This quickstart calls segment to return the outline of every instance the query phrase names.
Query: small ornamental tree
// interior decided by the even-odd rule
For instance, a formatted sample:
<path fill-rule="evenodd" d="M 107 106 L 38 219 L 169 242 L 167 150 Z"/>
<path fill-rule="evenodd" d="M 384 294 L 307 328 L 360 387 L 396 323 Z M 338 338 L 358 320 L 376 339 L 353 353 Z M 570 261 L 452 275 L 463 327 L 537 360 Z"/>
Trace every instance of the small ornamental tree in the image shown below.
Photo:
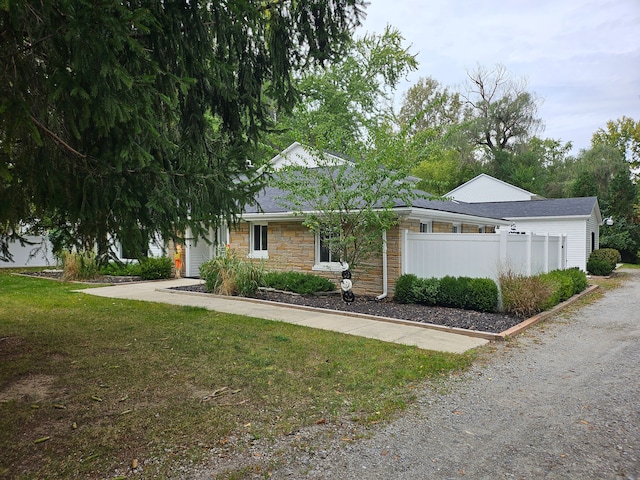
<path fill-rule="evenodd" d="M 352 270 L 361 268 L 382 252 L 383 240 L 382 234 L 397 223 L 397 216 L 392 209 L 397 206 L 410 206 L 415 198 L 421 195 L 407 179 L 407 172 L 402 170 L 388 170 L 378 163 L 375 156 L 366 156 L 354 160 L 336 161 L 336 157 L 328 156 L 317 149 L 310 148 L 317 166 L 312 168 L 302 165 L 288 166 L 274 175 L 274 181 L 283 193 L 279 201 L 284 207 L 304 216 L 303 224 L 321 237 L 330 250 L 332 260 L 347 262 Z"/>

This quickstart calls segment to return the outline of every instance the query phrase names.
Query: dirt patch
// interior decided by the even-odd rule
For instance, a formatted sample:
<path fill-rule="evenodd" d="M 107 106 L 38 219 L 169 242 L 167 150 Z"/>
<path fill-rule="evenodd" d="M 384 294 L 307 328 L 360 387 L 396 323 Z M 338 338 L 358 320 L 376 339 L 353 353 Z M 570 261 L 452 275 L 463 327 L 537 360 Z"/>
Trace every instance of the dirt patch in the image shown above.
<path fill-rule="evenodd" d="M 55 376 L 39 374 L 35 374 L 15 381 L 0 389 L 0 402 L 7 402 L 12 401 L 32 403 L 44 401 L 51 398 Z"/>
<path fill-rule="evenodd" d="M 31 351 L 31 347 L 27 343 L 24 338 L 16 336 L 0 337 L 0 361 L 5 362 L 13 360 Z"/>

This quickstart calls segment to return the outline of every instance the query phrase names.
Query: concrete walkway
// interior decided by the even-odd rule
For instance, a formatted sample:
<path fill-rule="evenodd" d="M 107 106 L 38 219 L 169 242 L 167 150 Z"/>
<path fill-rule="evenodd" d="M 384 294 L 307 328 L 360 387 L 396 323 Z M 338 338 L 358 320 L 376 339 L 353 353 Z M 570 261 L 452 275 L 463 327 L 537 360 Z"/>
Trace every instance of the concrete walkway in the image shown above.
<path fill-rule="evenodd" d="M 105 297 L 127 299 L 186 306 L 194 306 L 216 311 L 291 323 L 303 326 L 370 338 L 437 351 L 459 353 L 487 344 L 489 340 L 453 333 L 440 331 L 418 326 L 402 324 L 346 315 L 314 309 L 302 309 L 297 307 L 261 301 L 253 301 L 236 297 L 225 297 L 167 289 L 172 287 L 198 284 L 202 281 L 195 279 L 175 279 L 165 281 L 139 282 L 103 287 L 78 290 L 82 293 Z"/>

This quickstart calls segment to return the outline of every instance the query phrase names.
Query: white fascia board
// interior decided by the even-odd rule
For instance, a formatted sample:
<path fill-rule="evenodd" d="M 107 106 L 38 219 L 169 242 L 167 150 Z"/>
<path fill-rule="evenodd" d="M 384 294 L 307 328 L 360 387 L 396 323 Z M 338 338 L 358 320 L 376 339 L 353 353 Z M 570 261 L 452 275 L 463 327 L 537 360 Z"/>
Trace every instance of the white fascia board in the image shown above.
<path fill-rule="evenodd" d="M 520 220 L 534 220 L 538 221 L 543 220 L 587 220 L 592 216 L 588 215 L 574 215 L 572 216 L 549 216 L 527 217 L 506 217 L 504 218 L 511 221 Z"/>
<path fill-rule="evenodd" d="M 476 216 L 435 210 L 408 208 L 398 212 L 405 216 L 419 219 L 432 220 L 441 220 L 443 221 L 470 224 L 477 223 L 483 225 L 508 225 L 512 223 L 504 219 L 493 218 Z"/>
<path fill-rule="evenodd" d="M 240 219 L 245 221 L 252 222 L 263 221 L 261 222 L 276 221 L 297 220 L 304 221 L 304 214 L 295 214 L 291 212 L 282 212 L 280 213 L 254 213 L 244 214 L 240 215 Z"/>

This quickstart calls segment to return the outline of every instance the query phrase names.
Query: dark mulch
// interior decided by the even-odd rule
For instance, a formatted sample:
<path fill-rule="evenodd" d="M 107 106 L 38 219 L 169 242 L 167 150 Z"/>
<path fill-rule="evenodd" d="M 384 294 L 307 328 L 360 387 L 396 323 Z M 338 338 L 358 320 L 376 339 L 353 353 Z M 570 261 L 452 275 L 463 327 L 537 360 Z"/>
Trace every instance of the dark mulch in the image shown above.
<path fill-rule="evenodd" d="M 80 281 L 83 283 L 108 284 L 127 283 L 139 281 L 143 279 L 138 276 L 123 276 L 99 275 L 94 278 Z M 46 270 L 42 271 L 26 271 L 21 273 L 25 275 L 53 279 L 62 280 L 63 272 L 60 270 Z"/>
<path fill-rule="evenodd" d="M 359 313 L 395 319 L 414 321 L 464 329 L 495 333 L 500 333 L 520 323 L 522 319 L 514 316 L 500 313 L 487 313 L 451 308 L 426 306 L 411 304 L 399 304 L 388 298 L 378 301 L 373 296 L 362 296 L 356 295 L 355 301 L 350 304 L 345 303 L 339 293 L 335 293 L 323 295 L 295 295 L 274 291 L 266 291 L 260 290 L 254 298 L 263 300 L 340 311 Z M 101 283 L 110 284 L 140 281 L 140 277 L 112 276 L 99 276 L 94 279 L 82 281 L 88 283 Z M 27 275 L 49 278 L 62 279 L 62 272 L 53 270 L 23 272 Z M 191 286 L 173 287 L 178 290 L 208 293 L 203 284 Z"/>
<path fill-rule="evenodd" d="M 254 298 L 270 301 L 340 311 L 351 312 L 439 325 L 486 332 L 499 333 L 511 327 L 520 323 L 522 319 L 514 316 L 500 313 L 485 313 L 461 309 L 397 303 L 388 298 L 378 301 L 374 297 L 366 296 L 356 296 L 355 301 L 350 304 L 345 303 L 339 293 L 326 295 L 293 295 L 285 293 L 270 291 L 259 291 Z M 175 287 L 175 289 L 207 293 L 203 284 L 187 287 Z"/>

